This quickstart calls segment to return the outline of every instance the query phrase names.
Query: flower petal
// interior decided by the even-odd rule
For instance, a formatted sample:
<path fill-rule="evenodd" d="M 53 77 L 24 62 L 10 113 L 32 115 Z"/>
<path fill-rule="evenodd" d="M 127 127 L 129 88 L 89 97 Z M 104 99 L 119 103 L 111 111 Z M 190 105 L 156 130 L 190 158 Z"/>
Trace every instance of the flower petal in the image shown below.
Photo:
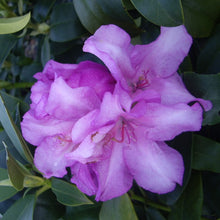
<path fill-rule="evenodd" d="M 182 158 L 180 154 L 175 150 L 171 148 L 162 142 L 157 143 L 144 138 L 141 131 L 138 136 L 138 141 L 135 146 L 129 148 L 125 148 L 124 153 L 126 163 L 131 173 L 138 184 L 145 189 L 155 193 L 163 194 L 161 193 L 167 193 L 175 189 L 176 183 L 182 184 L 183 173 L 184 171 L 184 166 Z"/>
<path fill-rule="evenodd" d="M 49 94 L 48 101 L 46 106 L 46 110 L 49 114 L 54 116 L 58 119 L 66 120 L 80 117 L 92 110 L 99 107 L 100 103 L 100 101 L 95 92 L 92 88 L 86 87 L 81 87 L 73 89 L 67 85 L 65 81 L 60 77 L 59 77 L 52 83 L 51 88 Z"/>
<path fill-rule="evenodd" d="M 67 155 L 67 159 L 71 160 L 75 160 L 80 162 L 84 164 L 85 163 L 91 162 L 98 161 L 104 156 L 102 156 L 103 150 L 103 145 L 102 141 L 105 137 L 108 132 L 113 128 L 114 124 L 112 125 L 110 125 L 102 127 L 94 131 L 84 138 L 84 139 L 79 145 L 79 146 L 70 153 Z"/>
<path fill-rule="evenodd" d="M 190 131 L 196 131 L 200 130 L 202 121 L 202 110 L 201 106 L 197 103 L 190 107 L 186 104 L 181 103 L 174 105 L 170 106 L 166 106 L 158 103 L 146 103 L 148 104 L 142 102 L 137 104 L 132 110 L 137 116 L 136 121 L 146 128 L 145 133 L 146 137 L 152 140 L 160 141 L 169 140 L 173 139 L 174 137 L 183 132 Z"/>
<path fill-rule="evenodd" d="M 154 77 L 151 79 L 151 83 L 149 87 L 147 88 L 146 92 L 149 90 L 153 89 L 157 91 L 160 94 L 161 98 L 161 103 L 167 105 L 171 105 L 179 103 L 186 103 L 186 104 L 194 101 L 198 101 L 203 107 L 206 111 L 207 111 L 211 109 L 212 105 L 209 101 L 197 98 L 191 95 L 184 85 L 182 80 L 178 73 L 176 73 L 171 76 L 167 78 L 160 78 Z"/>
<path fill-rule="evenodd" d="M 101 101 L 103 97 L 105 92 L 110 91 L 108 92 L 113 92 L 114 88 L 115 81 L 111 75 L 109 71 L 104 65 L 96 63 L 89 61 L 85 61 L 80 63 L 79 63 L 77 68 L 75 69 L 74 74 L 71 75 L 67 81 L 67 83 L 71 88 L 80 87 L 89 87 L 93 88 L 100 99 Z"/>
<path fill-rule="evenodd" d="M 49 178 L 53 176 L 58 177 L 62 177 L 67 173 L 66 168 L 67 167 L 71 165 L 71 163 L 65 159 L 65 154 L 71 151 L 74 145 L 70 142 L 66 141 L 64 137 L 57 135 L 58 136 L 49 137 L 45 138 L 40 144 L 37 148 L 35 152 L 34 159 L 35 166 L 43 173 L 44 177 Z"/>
<path fill-rule="evenodd" d="M 68 79 L 74 72 L 78 65 L 76 64 L 64 64 L 57 62 L 53 60 L 49 60 L 51 61 L 48 61 L 44 68 L 43 72 L 37 73 L 33 76 L 37 79 L 43 81 L 54 80 L 56 76 L 57 77 L 61 77 L 60 76 L 64 79 Z"/>
<path fill-rule="evenodd" d="M 133 179 L 129 172 L 128 171 L 124 161 L 123 152 L 123 148 L 120 144 L 116 143 L 115 143 L 112 149 L 111 155 L 109 158 L 97 163 L 96 166 L 97 173 L 98 177 L 98 189 L 96 195 L 96 200 L 99 201 L 99 200 L 104 201 L 112 199 L 112 198 L 120 196 L 127 192 L 131 187 L 132 185 Z"/>
<path fill-rule="evenodd" d="M 70 121 L 58 120 L 54 118 L 52 118 L 48 116 L 41 119 L 38 119 L 34 117 L 34 115 L 33 110 L 29 110 L 23 117 L 23 121 L 21 123 L 22 133 L 25 139 L 30 143 L 37 146 L 42 142 L 45 137 L 49 136 L 53 136 L 59 134 L 61 134 L 66 135 L 71 134 L 72 127 L 75 122 L 74 120 Z"/>
<path fill-rule="evenodd" d="M 94 167 L 94 164 L 83 164 L 76 162 L 71 168 L 71 172 L 73 175 L 73 176 L 70 181 L 77 185 L 78 189 L 84 193 L 90 196 L 96 194 L 97 188 L 97 181 L 96 174 L 93 167 Z"/>
<path fill-rule="evenodd" d="M 99 28 L 95 33 L 95 34 L 86 40 L 83 49 L 86 52 L 92 53 L 101 59 L 109 69 L 113 76 L 117 80 L 122 80 L 124 73 L 128 78 L 134 76 L 135 72 L 132 67 L 130 58 L 130 54 L 133 47 L 130 43 L 130 37 L 125 31 L 120 28 L 116 26 L 111 24 L 112 25 L 104 25 Z"/>
<path fill-rule="evenodd" d="M 164 77 L 170 76 L 176 72 L 180 64 L 188 53 L 192 43 L 192 38 L 187 32 L 184 26 L 170 27 L 161 27 L 161 34 L 156 40 L 151 43 L 147 45 L 136 45 L 131 56 L 132 63 L 136 66 L 136 71 L 140 73 L 149 71 L 155 75 L 155 76 Z"/>

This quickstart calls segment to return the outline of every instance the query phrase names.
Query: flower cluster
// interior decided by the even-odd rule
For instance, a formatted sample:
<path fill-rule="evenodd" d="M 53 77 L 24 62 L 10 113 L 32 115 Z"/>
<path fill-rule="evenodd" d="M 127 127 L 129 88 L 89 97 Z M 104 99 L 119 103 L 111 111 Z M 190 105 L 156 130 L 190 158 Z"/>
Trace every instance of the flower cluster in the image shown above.
<path fill-rule="evenodd" d="M 67 173 L 66 168 L 70 167 L 72 175 L 71 181 L 76 184 L 80 190 L 88 195 L 96 195 L 96 200 L 104 201 L 125 194 L 131 187 L 134 179 L 140 187 L 155 193 L 166 193 L 174 190 L 176 183 L 181 185 L 184 171 L 183 159 L 179 153 L 165 143 L 181 133 L 188 131 L 197 131 L 201 128 L 203 109 L 208 110 L 212 107 L 209 101 L 196 98 L 187 91 L 177 71 L 178 67 L 189 51 L 192 41 L 183 26 L 166 28 L 162 26 L 160 36 L 153 42 L 147 45 L 132 45 L 128 34 L 115 25 L 102 26 L 89 38 L 85 42 L 83 50 L 92 53 L 101 59 L 106 66 L 89 61 L 82 62 L 78 64 L 61 64 L 54 61 L 49 61 L 42 72 L 36 74 L 34 78 L 38 80 L 32 88 L 31 98 L 32 102 L 30 110 L 24 116 L 21 124 L 23 134 L 26 140 L 37 147 L 34 156 L 35 165 L 43 174 L 47 178 L 54 177 L 63 177 Z"/>

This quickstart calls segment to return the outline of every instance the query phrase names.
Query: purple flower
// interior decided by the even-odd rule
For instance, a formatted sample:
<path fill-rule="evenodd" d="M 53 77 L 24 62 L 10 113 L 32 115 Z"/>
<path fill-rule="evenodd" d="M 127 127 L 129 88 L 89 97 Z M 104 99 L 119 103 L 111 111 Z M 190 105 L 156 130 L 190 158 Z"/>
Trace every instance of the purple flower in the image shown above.
<path fill-rule="evenodd" d="M 83 192 L 89 195 L 96 195 L 96 200 L 104 201 L 122 195 L 130 189 L 134 180 L 143 188 L 155 193 L 166 193 L 175 189 L 177 183 L 181 185 L 184 171 L 182 156 L 175 150 L 167 145 L 165 141 L 171 140 L 182 132 L 200 130 L 202 121 L 203 108 L 207 111 L 212 107 L 211 102 L 193 97 L 186 89 L 177 71 L 179 65 L 187 54 L 193 41 L 183 26 L 168 28 L 162 27 L 160 36 L 153 42 L 147 45 L 131 45 L 129 35 L 117 26 L 113 25 L 102 26 L 85 42 L 84 51 L 92 53 L 97 56 L 105 63 L 106 67 L 92 62 L 83 62 L 78 65 L 60 64 L 53 61 L 49 62 L 42 73 L 36 73 L 35 78 L 39 80 L 32 88 L 32 100 L 31 109 L 24 116 L 22 127 L 23 134 L 26 140 L 37 146 L 35 154 L 35 163 L 37 168 L 48 178 L 52 176 L 61 177 L 66 174 L 66 167 L 70 167 L 73 176 L 71 180 Z"/>

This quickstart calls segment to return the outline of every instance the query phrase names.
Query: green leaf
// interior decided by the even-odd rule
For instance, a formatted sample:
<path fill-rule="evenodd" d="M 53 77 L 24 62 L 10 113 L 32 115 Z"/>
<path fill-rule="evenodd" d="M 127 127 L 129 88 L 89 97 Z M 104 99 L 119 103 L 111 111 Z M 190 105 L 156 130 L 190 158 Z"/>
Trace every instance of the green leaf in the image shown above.
<path fill-rule="evenodd" d="M 87 204 L 94 204 L 80 191 L 79 191 L 75 185 L 69 183 L 59 179 L 53 178 L 52 181 L 52 190 L 55 194 L 59 202 L 65 205 L 72 206 L 77 206 Z"/>
<path fill-rule="evenodd" d="M 43 0 L 38 0 L 34 5 L 33 9 L 33 13 L 32 17 L 39 23 L 45 20 L 46 20 L 47 16 L 49 12 L 53 6 L 55 2 L 55 0 L 49 0 L 51 1 Z"/>
<path fill-rule="evenodd" d="M 45 65 L 48 61 L 49 61 L 51 56 L 50 51 L 50 46 L 48 38 L 48 36 L 45 36 L 41 49 L 41 62 L 44 67 Z"/>
<path fill-rule="evenodd" d="M 108 201 L 104 202 L 101 209 L 99 217 L 100 217 L 100 220 L 113 220 L 111 219 L 118 220 L 135 220 L 139 219 L 137 217 L 131 201 L 128 195 L 126 194 Z"/>
<path fill-rule="evenodd" d="M 21 198 L 9 208 L 3 216 L 2 220 L 31 220 L 33 219 L 33 215 L 35 202 L 35 196 L 33 195 L 28 195 L 23 198 Z"/>
<path fill-rule="evenodd" d="M 1 67 L 8 55 L 11 50 L 15 45 L 18 39 L 18 38 L 12 35 L 0 35 L 0 43 L 1 47 L 0 60 L 0 69 Z"/>
<path fill-rule="evenodd" d="M 72 40 L 80 37 L 86 33 L 86 32 L 82 26 L 77 16 L 73 6 L 71 3 L 62 3 L 64 4 L 59 4 L 55 6 L 53 10 L 50 18 L 51 26 L 50 33 L 49 35 L 51 40 L 57 42 L 63 42 Z"/>
<path fill-rule="evenodd" d="M 219 17 L 220 5 L 220 1 L 218 0 L 206 1 L 208 0 L 182 0 L 182 3 L 184 15 L 184 23 L 189 33 L 194 37 L 208 37 L 211 33 Z"/>
<path fill-rule="evenodd" d="M 207 40 L 204 47 L 199 55 L 197 63 L 197 70 L 199 73 L 214 74 L 218 73 L 220 70 L 220 61 L 219 63 L 220 57 L 220 24 L 219 24 L 216 29 L 216 30 L 213 35 L 209 38 Z"/>
<path fill-rule="evenodd" d="M 131 1 L 136 9 L 148 20 L 155 24 L 159 25 L 160 26 L 175 26 L 179 25 L 183 23 L 183 18 L 181 2 L 180 0 L 131 0 Z"/>
<path fill-rule="evenodd" d="M 0 34 L 8 34 L 16 32 L 21 30 L 26 26 L 30 19 L 30 13 L 27 14 L 22 16 L 21 16 L 9 18 L 0 18 Z"/>
<path fill-rule="evenodd" d="M 24 180 L 26 175 L 30 175 L 29 171 L 21 164 L 12 157 L 11 154 L 7 151 L 7 147 L 6 149 L 7 153 L 7 164 L 9 177 L 13 185 L 18 191 L 23 189 L 24 185 Z"/>
<path fill-rule="evenodd" d="M 218 74 L 207 74 L 209 75 L 202 74 L 198 74 L 190 72 L 186 72 L 188 73 L 184 73 L 183 79 L 186 86 L 189 91 L 196 97 L 205 99 L 211 101 L 213 106 L 211 110 L 207 112 L 205 112 L 204 116 L 203 125 L 214 125 L 219 123 L 220 121 L 220 113 L 219 115 L 220 109 L 220 80 L 220 73 Z"/>
<path fill-rule="evenodd" d="M 11 197 L 17 193 L 17 190 L 11 186 L 4 186 L 0 185 L 0 202 L 1 202 Z M 7 170 L 5 169 L 0 168 L 0 184 L 3 180 L 7 180 L 9 178 L 8 175 Z"/>
<path fill-rule="evenodd" d="M 94 205 L 86 205 L 74 207 L 67 206 L 66 209 L 66 214 L 64 219 L 67 220 L 73 220 L 71 219 L 78 220 L 99 220 L 100 205 L 101 204 L 98 204 Z"/>
<path fill-rule="evenodd" d="M 61 204 L 56 200 L 56 196 L 54 194 L 51 190 L 48 190 L 38 196 L 37 199 L 35 208 L 34 212 L 34 216 L 33 219 L 36 220 L 55 220 L 62 219 L 64 218 L 60 218 L 65 214 L 65 209 L 68 208 Z M 71 218 L 73 219 L 75 220 L 75 218 Z"/>
<path fill-rule="evenodd" d="M 128 32 L 133 35 L 136 35 L 139 31 L 135 23 L 124 9 L 121 1 L 119 0 L 82 0 L 80 1 L 74 0 L 73 3 L 77 14 L 80 20 L 83 25 L 90 33 L 94 33 L 101 25 L 108 24 L 115 24 L 126 30 Z"/>
<path fill-rule="evenodd" d="M 220 165 L 219 161 L 220 155 L 220 143 L 214 141 L 208 138 L 198 135 L 194 134 L 193 137 L 193 161 L 192 168 L 198 170 L 203 170 L 215 172 L 220 172 Z"/>
<path fill-rule="evenodd" d="M 174 206 L 168 218 L 168 220 L 195 220 L 200 220 L 201 218 L 202 207 L 203 201 L 202 180 L 200 174 L 201 173 L 193 173 L 187 187 L 183 193 L 180 198 Z"/>
<path fill-rule="evenodd" d="M 24 159 L 26 159 L 31 163 L 33 163 L 33 158 L 26 143 L 23 138 L 20 132 L 13 121 L 4 104 L 4 102 L 0 94 L 0 114 L 1 112 L 0 122 L 1 122 L 4 129 L 15 147 Z"/>
<path fill-rule="evenodd" d="M 210 209 L 212 218 L 211 216 L 209 219 L 216 219 L 220 220 L 218 218 L 220 215 L 220 211 L 219 207 L 220 201 L 220 189 L 219 185 L 220 181 L 220 173 L 206 172 L 201 173 L 203 174 L 202 176 L 204 187 L 203 186 L 204 192 L 204 202 Z"/>
<path fill-rule="evenodd" d="M 147 208 L 146 212 L 147 220 L 166 220 L 162 214 L 157 210 L 150 207 L 148 208 Z"/>

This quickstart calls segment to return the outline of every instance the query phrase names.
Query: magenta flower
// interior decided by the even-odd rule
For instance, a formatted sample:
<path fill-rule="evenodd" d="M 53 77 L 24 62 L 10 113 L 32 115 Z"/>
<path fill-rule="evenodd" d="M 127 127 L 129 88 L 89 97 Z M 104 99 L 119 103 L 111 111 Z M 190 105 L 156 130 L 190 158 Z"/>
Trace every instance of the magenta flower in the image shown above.
<path fill-rule="evenodd" d="M 76 184 L 80 190 L 88 195 L 96 195 L 96 200 L 104 201 L 122 195 L 130 189 L 134 180 L 143 188 L 155 193 L 166 193 L 175 189 L 177 183 L 181 185 L 184 171 L 184 165 L 181 155 L 175 150 L 167 145 L 165 141 L 171 140 L 182 132 L 201 130 L 203 108 L 208 111 L 211 107 L 211 102 L 196 98 L 187 91 L 177 71 L 179 65 L 187 54 L 193 41 L 183 26 L 168 28 L 162 27 L 160 36 L 153 42 L 147 45 L 131 45 L 129 35 L 117 26 L 113 25 L 101 26 L 85 43 L 83 50 L 92 53 L 97 56 L 105 63 L 106 67 L 92 62 L 83 62 L 78 65 L 62 64 L 51 61 L 47 64 L 43 72 L 35 75 L 38 81 L 32 88 L 32 102 L 31 109 L 24 116 L 22 127 L 23 134 L 26 140 L 37 146 L 35 154 L 35 163 L 37 168 L 48 178 L 52 176 L 63 177 L 66 173 L 66 167 L 71 167 L 72 177 L 71 181 Z M 188 104 L 194 102 L 192 106 Z"/>

